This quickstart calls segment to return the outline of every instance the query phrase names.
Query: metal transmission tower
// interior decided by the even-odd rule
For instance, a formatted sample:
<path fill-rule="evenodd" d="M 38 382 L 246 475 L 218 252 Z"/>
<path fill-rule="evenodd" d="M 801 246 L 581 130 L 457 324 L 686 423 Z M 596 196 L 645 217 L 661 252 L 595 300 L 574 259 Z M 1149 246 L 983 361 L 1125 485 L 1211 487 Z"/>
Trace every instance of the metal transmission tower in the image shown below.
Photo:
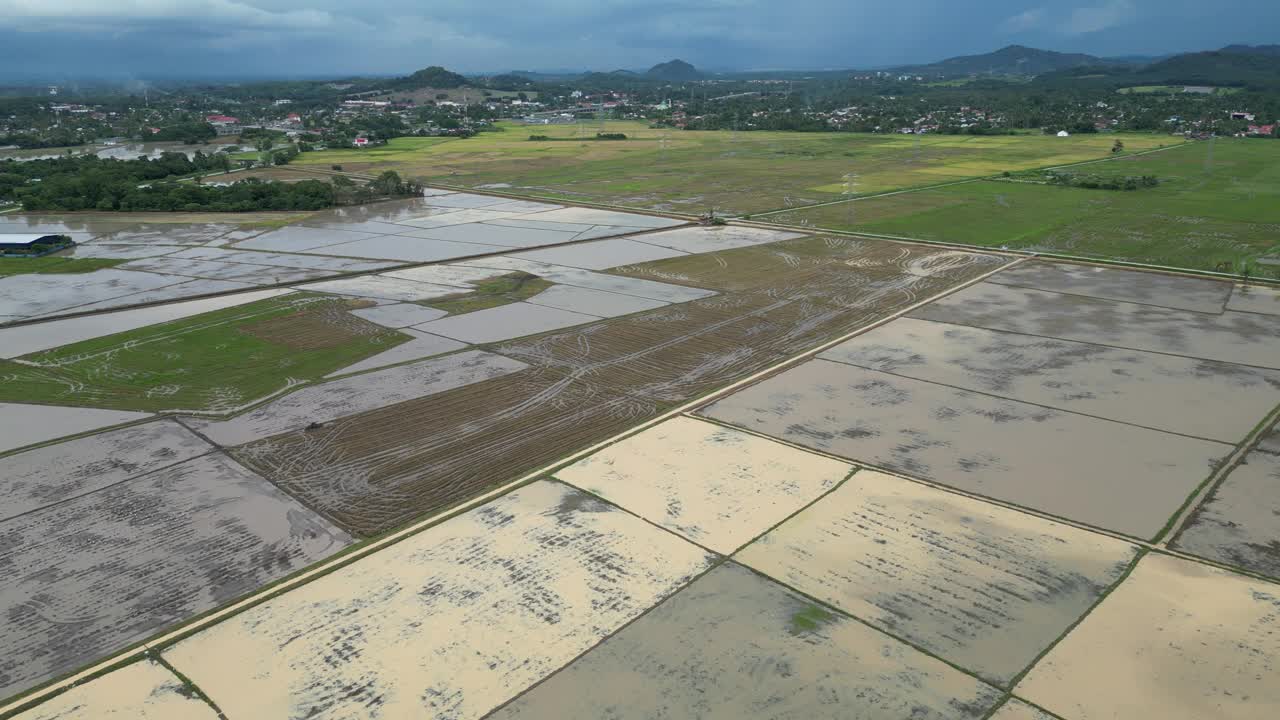
<path fill-rule="evenodd" d="M 1216 139 L 1216 135 L 1211 135 L 1208 141 L 1205 163 L 1204 169 L 1206 173 L 1211 173 L 1213 165 L 1213 158 L 1214 144 Z"/>
<path fill-rule="evenodd" d="M 842 176 L 843 182 L 842 196 L 845 198 L 844 203 L 846 205 L 848 213 L 848 223 L 851 228 L 854 224 L 855 216 L 855 207 L 854 197 L 856 193 L 857 173 L 849 172 Z"/>

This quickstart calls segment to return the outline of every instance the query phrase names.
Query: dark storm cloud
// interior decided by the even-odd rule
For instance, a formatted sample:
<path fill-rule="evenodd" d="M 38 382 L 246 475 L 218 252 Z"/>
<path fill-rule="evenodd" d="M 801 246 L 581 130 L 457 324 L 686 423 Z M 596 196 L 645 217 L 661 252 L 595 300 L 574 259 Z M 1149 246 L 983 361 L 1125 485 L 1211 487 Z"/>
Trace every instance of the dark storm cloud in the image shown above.
<path fill-rule="evenodd" d="M 561 68 L 641 68 L 674 56 L 711 68 L 793 68 L 860 67 L 936 60 L 950 55 L 985 52 L 1010 43 L 1100 54 L 1156 53 L 1217 47 L 1232 42 L 1275 42 L 1266 29 L 1280 26 L 1280 9 L 1250 0 L 1229 0 L 1211 5 L 1187 0 L 1077 0 L 1065 4 L 1027 0 L 882 2 L 839 0 L 780 3 L 775 0 L 706 0 L 690 3 L 601 0 L 487 0 L 369 0 L 360 3 L 311 0 L 0 0 L 0 74 L 237 75 L 324 75 L 362 73 L 400 73 L 433 63 L 467 71 Z"/>

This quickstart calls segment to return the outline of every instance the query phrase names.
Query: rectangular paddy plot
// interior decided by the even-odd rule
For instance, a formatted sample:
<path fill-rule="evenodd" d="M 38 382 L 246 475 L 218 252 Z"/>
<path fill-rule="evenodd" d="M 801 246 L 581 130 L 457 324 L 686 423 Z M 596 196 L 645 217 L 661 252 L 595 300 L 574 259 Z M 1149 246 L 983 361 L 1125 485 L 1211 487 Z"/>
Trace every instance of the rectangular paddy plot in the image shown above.
<path fill-rule="evenodd" d="M 464 343 L 409 328 L 401 331 L 409 335 L 412 339 L 383 352 L 342 368 L 324 377 L 329 378 L 375 369 L 449 353 L 469 347 Z"/>
<path fill-rule="evenodd" d="M 1152 552 L 1142 559 L 1133 573 L 1031 670 L 1015 689 L 1018 695 L 1060 716 L 1074 720 L 1106 720 L 1127 718 L 1271 720 L 1280 714 L 1280 683 L 1276 683 L 1276 669 L 1280 662 L 1280 634 L 1274 629 L 1280 606 L 1280 586 Z"/>
<path fill-rule="evenodd" d="M 1280 455 L 1254 450 L 1246 455 L 1244 462 L 1231 471 L 1192 514 L 1172 545 L 1176 549 L 1221 563 L 1239 567 L 1260 574 L 1280 578 Z"/>
<path fill-rule="evenodd" d="M 6 452 L 21 447 L 144 419 L 151 416 L 145 413 L 110 410 L 97 410 L 74 407 L 63 407 L 0 402 L 0 452 Z"/>
<path fill-rule="evenodd" d="M 517 227 L 484 223 L 467 224 L 425 229 L 410 234 L 414 237 L 445 241 L 511 248 L 532 248 L 567 242 L 576 239 L 579 232 L 529 227 Z"/>
<path fill-rule="evenodd" d="M 458 292 L 455 287 L 425 283 L 384 276 L 373 275 L 332 280 L 308 284 L 304 288 L 309 291 L 409 302 L 442 297 Z"/>
<path fill-rule="evenodd" d="M 257 250 L 287 253 L 297 253 L 332 245 L 376 237 L 376 233 L 359 232 L 340 229 L 289 226 L 234 244 L 236 249 Z"/>
<path fill-rule="evenodd" d="M 411 303 L 394 303 L 390 304 L 353 310 L 352 314 L 385 327 L 402 328 L 436 319 L 442 317 L 447 313 L 443 311 Z"/>
<path fill-rule="evenodd" d="M 614 317 L 662 307 L 668 303 L 660 301 L 603 291 L 564 285 L 555 285 L 529 298 L 527 303 L 602 317 Z"/>
<path fill-rule="evenodd" d="M 805 446 L 1081 522 L 1138 537 L 1152 538 L 1233 446 L 1194 439 L 979 394 L 823 360 L 814 360 L 718 401 L 700 411 L 704 415 Z"/>
<path fill-rule="evenodd" d="M 522 370 L 527 365 L 513 359 L 478 351 L 469 351 L 434 360 L 405 365 L 311 386 L 282 397 L 244 414 L 227 420 L 215 421 L 188 418 L 186 422 L 218 444 L 232 446 L 307 427 L 313 423 L 325 423 L 339 418 L 420 398 Z"/>
<path fill-rule="evenodd" d="M 643 243 L 633 239 L 618 238 L 614 239 L 599 240 L 537 250 L 513 253 L 512 257 L 545 263 L 558 264 L 582 269 L 599 270 L 688 254 L 681 251 Z"/>
<path fill-rule="evenodd" d="M 250 251 L 222 248 L 202 247 L 183 250 L 170 255 L 167 259 L 193 259 L 301 269 L 318 270 L 337 272 L 366 272 L 395 265 L 395 263 L 366 261 L 335 257 L 327 257 Z"/>
<path fill-rule="evenodd" d="M 1233 289 L 1230 299 L 1227 304 L 1227 310 L 1280 316 L 1280 289 L 1260 286 L 1245 286 L 1237 285 Z"/>
<path fill-rule="evenodd" d="M 247 444 L 233 451 L 237 457 L 356 534 L 373 535 L 399 526 L 418 516 L 445 509 L 650 418 L 659 413 L 653 402 L 625 397 L 591 383 L 568 380 L 562 376 L 531 369 L 332 421 L 317 429 L 299 430 Z"/>
<path fill-rule="evenodd" d="M 729 554 L 835 486 L 853 470 L 850 465 L 707 422 L 679 416 L 624 440 L 556 472 L 557 478 L 602 497 L 638 515 L 721 554 Z"/>
<path fill-rule="evenodd" d="M 349 537 L 252 473 L 219 454 L 209 454 L 165 468 L 0 523 L 0 607 L 0 697 L 17 693 L 118 651 L 174 623 L 191 618 L 335 552 L 351 542 Z"/>
<path fill-rule="evenodd" d="M 142 660 L 73 688 L 30 710 L 14 716 L 13 720 L 92 720 L 104 718 L 128 720 L 220 720 L 216 711 L 193 693 L 190 688 L 169 670 L 158 663 Z"/>
<path fill-rule="evenodd" d="M 992 277 L 988 282 L 1055 292 L 1214 314 L 1223 313 L 1232 288 L 1229 282 L 1171 275 L 1074 264 L 1031 261 L 1019 265 Z"/>
<path fill-rule="evenodd" d="M 1270 368 L 1280 368 L 1280 316 L 1227 311 L 1216 315 L 993 284 L 986 281 L 964 289 L 912 313 L 915 318 L 1150 351 Z"/>
<path fill-rule="evenodd" d="M 211 260 L 159 257 L 133 261 L 121 266 L 122 270 L 133 270 L 171 275 L 220 280 L 229 280 L 261 285 L 275 285 L 320 278 L 332 275 L 332 271 L 301 268 L 293 268 Z"/>
<path fill-rule="evenodd" d="M 1280 372 L 1224 363 L 902 317 L 822 353 L 819 357 L 874 370 L 1167 431 L 1233 443 L 1244 437 L 1280 400 Z"/>
<path fill-rule="evenodd" d="M 271 289 L 237 294 L 229 296 L 188 301 L 153 307 L 98 314 L 88 317 L 70 318 L 11 328 L 0 329 L 0 358 L 13 358 L 82 341 L 145 327 L 287 294 L 294 291 L 284 289 Z"/>
<path fill-rule="evenodd" d="M 164 652 L 166 659 L 210 695 L 231 718 L 390 717 L 478 718 L 545 677 L 678 588 L 709 565 L 711 557 L 694 546 L 565 485 L 542 480 L 418 534 L 192 636 Z"/>
<path fill-rule="evenodd" d="M 491 343 L 596 321 L 601 317 L 523 302 L 514 302 L 505 305 L 447 317 L 417 325 L 415 329 L 469 343 Z"/>
<path fill-rule="evenodd" d="M 722 225 L 720 226 L 682 228 L 647 234 L 636 239 L 642 242 L 682 251 L 688 253 L 706 253 L 775 242 L 802 237 L 803 233 L 798 233 L 735 225 Z"/>
<path fill-rule="evenodd" d="M 214 449 L 210 445 L 177 423 L 170 420 L 163 420 L 101 433 L 0 458 L 0 522 L 16 516 L 104 488 L 121 481 L 191 459 Z"/>
<path fill-rule="evenodd" d="M 884 299 L 940 280 L 963 281 L 1008 262 L 1008 258 L 995 255 L 947 250 L 875 240 L 838 237 L 806 237 L 712 253 L 687 255 L 614 269 L 614 274 L 725 291 L 756 292 L 854 307 L 876 299 Z"/>
<path fill-rule="evenodd" d="M 59 274 L 26 274 L 0 277 L 0 315 L 31 317 L 47 315 L 102 301 L 115 301 L 126 296 L 177 284 L 187 281 L 188 277 L 114 269 L 100 269 L 89 273 L 65 275 Z"/>
<path fill-rule="evenodd" d="M 849 481 L 737 554 L 737 560 L 1001 686 L 1006 686 L 1097 601 L 1104 591 L 1120 579 L 1138 553 L 1135 545 L 872 471 L 859 471 Z"/>
<path fill-rule="evenodd" d="M 997 690 L 885 635 L 824 608 L 791 591 L 734 564 L 719 566 L 492 716 L 496 720 L 649 720 L 653 718 L 713 718 L 731 720 L 750 718 L 896 720 L 978 720 L 1000 699 Z"/>
<path fill-rule="evenodd" d="M 137 292 L 130 291 L 125 294 L 48 313 L 48 317 L 72 314 L 82 314 L 107 310 L 117 310 L 142 304 L 165 302 L 233 292 L 255 290 L 262 286 L 239 281 L 175 277 L 179 282 L 154 289 Z"/>
<path fill-rule="evenodd" d="M 504 274 L 506 271 L 494 269 L 474 267 L 458 264 L 435 265 L 411 268 L 386 272 L 384 276 L 435 284 L 452 286 L 462 289 L 473 288 L 475 283 Z"/>
<path fill-rule="evenodd" d="M 421 238 L 406 234 L 380 236 L 338 245 L 326 246 L 313 252 L 348 257 L 390 259 L 406 262 L 429 262 L 497 253 L 509 249 L 502 246 L 473 244 Z"/>
<path fill-rule="evenodd" d="M 538 268 L 533 273 L 559 284 L 620 294 L 672 303 L 686 302 L 716 295 L 715 291 L 625 277 L 572 268 L 562 268 L 554 265 L 557 269 Z"/>

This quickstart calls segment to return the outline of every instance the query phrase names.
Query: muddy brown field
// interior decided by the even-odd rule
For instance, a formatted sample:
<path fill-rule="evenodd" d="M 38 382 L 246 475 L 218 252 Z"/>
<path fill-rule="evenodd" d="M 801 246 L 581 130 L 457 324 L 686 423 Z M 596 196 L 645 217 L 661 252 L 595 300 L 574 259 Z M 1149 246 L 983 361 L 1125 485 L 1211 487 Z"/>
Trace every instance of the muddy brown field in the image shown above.
<path fill-rule="evenodd" d="M 195 616 L 344 548 L 351 539 L 277 489 L 219 453 L 210 453 L 93 492 L 0 522 L 0 631 L 0 697 L 16 693 L 145 639 L 166 626 Z"/>
<path fill-rule="evenodd" d="M 809 273 L 817 266 L 775 270 L 767 283 L 755 282 L 752 292 L 733 292 L 495 346 L 489 349 L 530 365 L 528 371 L 337 420 L 320 429 L 298 431 L 254 442 L 234 451 L 236 456 L 358 535 L 374 534 L 462 501 L 702 395 L 763 370 L 792 355 L 846 333 L 987 270 L 1001 260 L 987 255 L 958 256 L 950 251 L 818 240 L 804 248 L 811 257 L 839 257 L 824 264 L 821 283 Z M 937 270 L 929 275 L 910 271 L 923 267 Z"/>
<path fill-rule="evenodd" d="M 338 347 L 359 339 L 387 334 L 386 328 L 347 312 L 351 310 L 374 307 L 374 302 L 367 300 L 350 300 L 337 303 L 315 303 L 316 307 L 285 315 L 242 325 L 239 330 L 262 340 L 301 350 L 314 350 Z"/>

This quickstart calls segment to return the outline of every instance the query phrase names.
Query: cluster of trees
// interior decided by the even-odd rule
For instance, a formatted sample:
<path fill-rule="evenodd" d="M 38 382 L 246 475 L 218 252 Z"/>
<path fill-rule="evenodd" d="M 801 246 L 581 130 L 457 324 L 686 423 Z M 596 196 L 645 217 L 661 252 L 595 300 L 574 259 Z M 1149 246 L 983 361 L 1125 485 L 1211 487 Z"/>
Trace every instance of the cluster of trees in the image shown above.
<path fill-rule="evenodd" d="M 249 178 L 225 186 L 176 181 L 179 176 L 227 169 L 226 155 L 208 156 L 197 152 L 191 159 L 180 153 L 167 153 L 154 160 L 105 160 L 94 157 L 71 157 L 25 163 L 7 161 L 0 166 L 0 196 L 18 199 L 27 211 L 194 211 L 239 212 L 262 210 L 316 210 L 340 204 L 359 203 L 387 197 L 420 196 L 424 187 L 417 181 L 406 180 L 393 171 L 385 172 L 365 186 L 341 175 L 329 181 L 307 180 L 292 183 L 270 182 Z"/>
<path fill-rule="evenodd" d="M 42 209 L 86 209 L 95 207 L 104 197 L 116 198 L 140 184 L 199 173 L 230 170 L 230 159 L 224 154 L 209 155 L 198 152 L 189 157 L 182 153 L 165 153 L 154 159 L 143 158 L 132 160 L 105 159 L 92 155 L 70 156 L 21 162 L 14 160 L 0 161 L 0 197 L 31 201 Z M 74 200 L 77 195 L 87 199 L 78 202 Z"/>
<path fill-rule="evenodd" d="M 1159 185 L 1159 179 L 1155 175 L 1132 176 L 1110 176 L 1089 174 L 1085 175 L 1066 173 L 1048 173 L 1048 184 L 1091 189 L 1134 191 L 1139 189 L 1155 187 Z"/>
<path fill-rule="evenodd" d="M 189 144 L 200 144 L 216 137 L 216 130 L 209 123 L 201 121 L 187 121 L 164 126 L 159 128 L 159 132 L 149 134 L 145 139 L 156 141 L 178 141 Z"/>
<path fill-rule="evenodd" d="M 309 180 L 293 183 L 267 182 L 256 179 L 247 179 L 223 186 L 202 185 L 194 183 L 165 182 L 139 186 L 127 183 L 97 184 L 90 178 L 60 177 L 41 183 L 38 188 L 19 194 L 25 210 L 54 211 L 97 210 L 102 211 L 194 211 L 239 212 L 262 210 L 317 210 L 335 205 L 335 189 L 331 184 L 316 180 Z"/>

